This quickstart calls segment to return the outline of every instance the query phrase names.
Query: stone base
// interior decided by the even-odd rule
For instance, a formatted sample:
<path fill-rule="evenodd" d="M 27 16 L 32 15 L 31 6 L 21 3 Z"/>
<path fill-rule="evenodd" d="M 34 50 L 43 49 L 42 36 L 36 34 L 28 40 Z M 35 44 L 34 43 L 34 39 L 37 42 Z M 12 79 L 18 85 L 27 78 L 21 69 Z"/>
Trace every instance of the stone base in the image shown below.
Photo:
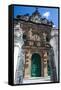
<path fill-rule="evenodd" d="M 33 83 L 40 83 L 51 82 L 50 77 L 50 76 L 46 77 L 32 77 L 28 79 L 24 78 L 26 79 L 23 79 L 23 84 L 25 84 L 30 83 L 28 84 Z"/>

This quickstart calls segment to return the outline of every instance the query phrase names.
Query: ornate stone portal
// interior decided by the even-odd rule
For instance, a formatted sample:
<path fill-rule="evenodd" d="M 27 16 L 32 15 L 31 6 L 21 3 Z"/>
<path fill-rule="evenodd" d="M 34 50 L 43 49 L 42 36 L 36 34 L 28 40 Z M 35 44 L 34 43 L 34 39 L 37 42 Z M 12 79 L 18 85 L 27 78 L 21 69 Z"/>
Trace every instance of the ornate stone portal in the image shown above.
<path fill-rule="evenodd" d="M 19 39 L 20 44 L 19 42 L 20 46 L 22 43 L 21 44 L 21 39 L 20 39 L 21 37 L 23 41 L 24 42 L 21 48 L 22 48 L 24 52 L 24 58 L 25 56 L 24 61 L 24 62 L 22 66 L 23 66 L 23 73 L 22 75 L 24 79 L 28 79 L 34 77 L 46 77 L 50 76 L 51 78 L 52 82 L 53 81 L 57 81 L 56 80 L 56 78 L 56 77 L 53 76 L 56 75 L 55 64 L 52 65 L 52 60 L 54 61 L 52 58 L 51 60 L 51 56 L 49 52 L 50 52 L 52 47 L 51 46 L 49 43 L 51 37 L 51 33 L 50 35 L 52 27 L 52 23 L 50 22 L 46 19 L 45 18 L 43 19 L 38 11 L 37 9 L 32 15 L 33 16 L 29 16 L 27 15 L 23 16 L 25 18 L 22 18 L 22 16 L 17 16 L 18 17 L 14 19 L 14 27 L 15 27 L 19 24 L 18 28 L 17 29 L 16 27 L 14 32 L 16 32 L 16 31 L 20 33 L 20 31 L 21 31 L 23 35 L 22 34 L 22 38 L 21 35 L 19 35 L 18 39 L 17 36 L 13 39 L 17 38 L 17 42 Z M 18 71 L 20 72 L 20 68 Z M 55 78 L 55 80 L 54 78 L 53 80 L 52 77 Z M 54 67 L 54 72 L 53 70 Z M 33 72 L 32 70 L 33 68 Z M 17 75 L 16 77 L 18 77 Z"/>

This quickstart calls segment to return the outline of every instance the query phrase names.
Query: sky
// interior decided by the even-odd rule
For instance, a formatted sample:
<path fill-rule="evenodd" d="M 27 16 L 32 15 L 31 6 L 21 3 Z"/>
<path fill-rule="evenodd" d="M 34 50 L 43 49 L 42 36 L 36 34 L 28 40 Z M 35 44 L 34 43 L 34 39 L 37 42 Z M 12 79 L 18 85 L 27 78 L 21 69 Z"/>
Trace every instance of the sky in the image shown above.
<path fill-rule="evenodd" d="M 53 28 L 54 26 L 57 30 L 58 28 L 58 8 L 54 8 L 42 7 L 38 7 L 38 10 L 42 17 L 44 17 L 48 19 L 48 20 L 53 22 L 54 23 Z M 36 7 L 32 7 L 28 6 L 24 7 L 26 6 L 14 6 L 14 17 L 16 17 L 18 15 L 23 15 L 27 13 L 29 13 L 29 15 L 33 15 L 32 14 L 36 9 Z"/>

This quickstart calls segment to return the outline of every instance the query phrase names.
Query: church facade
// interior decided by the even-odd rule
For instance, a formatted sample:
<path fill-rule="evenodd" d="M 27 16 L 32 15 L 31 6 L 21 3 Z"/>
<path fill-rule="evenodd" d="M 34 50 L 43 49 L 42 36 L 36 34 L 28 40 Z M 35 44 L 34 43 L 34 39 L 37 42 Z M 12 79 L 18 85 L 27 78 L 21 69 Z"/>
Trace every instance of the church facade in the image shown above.
<path fill-rule="evenodd" d="M 52 21 L 47 20 L 47 19 L 42 17 L 39 12 L 37 8 L 36 9 L 32 14 L 31 17 L 29 14 L 23 15 L 17 15 L 16 19 L 15 17 L 14 20 L 14 48 L 17 47 L 19 48 L 18 52 L 19 51 L 17 58 L 17 62 L 16 60 L 17 64 L 15 65 L 17 65 L 15 69 L 15 83 L 21 83 L 21 79 L 23 82 L 23 78 L 25 80 L 31 79 L 44 77 L 42 78 L 45 78 L 46 77 L 48 81 L 48 78 L 50 82 L 55 82 L 57 81 L 56 68 L 54 60 L 54 52 L 53 48 L 50 44 L 51 34 L 51 30 L 52 32 L 53 26 L 52 28 L 53 24 Z"/>

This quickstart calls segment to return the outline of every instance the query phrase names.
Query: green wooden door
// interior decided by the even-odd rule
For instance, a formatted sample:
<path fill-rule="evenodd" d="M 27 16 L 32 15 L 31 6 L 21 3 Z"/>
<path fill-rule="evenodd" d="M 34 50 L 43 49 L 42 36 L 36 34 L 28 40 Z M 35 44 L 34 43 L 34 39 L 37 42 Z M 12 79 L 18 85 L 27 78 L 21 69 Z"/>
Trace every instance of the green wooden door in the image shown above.
<path fill-rule="evenodd" d="M 41 58 L 39 54 L 34 53 L 32 56 L 31 65 L 31 76 L 34 77 L 40 77 L 41 75 Z"/>

